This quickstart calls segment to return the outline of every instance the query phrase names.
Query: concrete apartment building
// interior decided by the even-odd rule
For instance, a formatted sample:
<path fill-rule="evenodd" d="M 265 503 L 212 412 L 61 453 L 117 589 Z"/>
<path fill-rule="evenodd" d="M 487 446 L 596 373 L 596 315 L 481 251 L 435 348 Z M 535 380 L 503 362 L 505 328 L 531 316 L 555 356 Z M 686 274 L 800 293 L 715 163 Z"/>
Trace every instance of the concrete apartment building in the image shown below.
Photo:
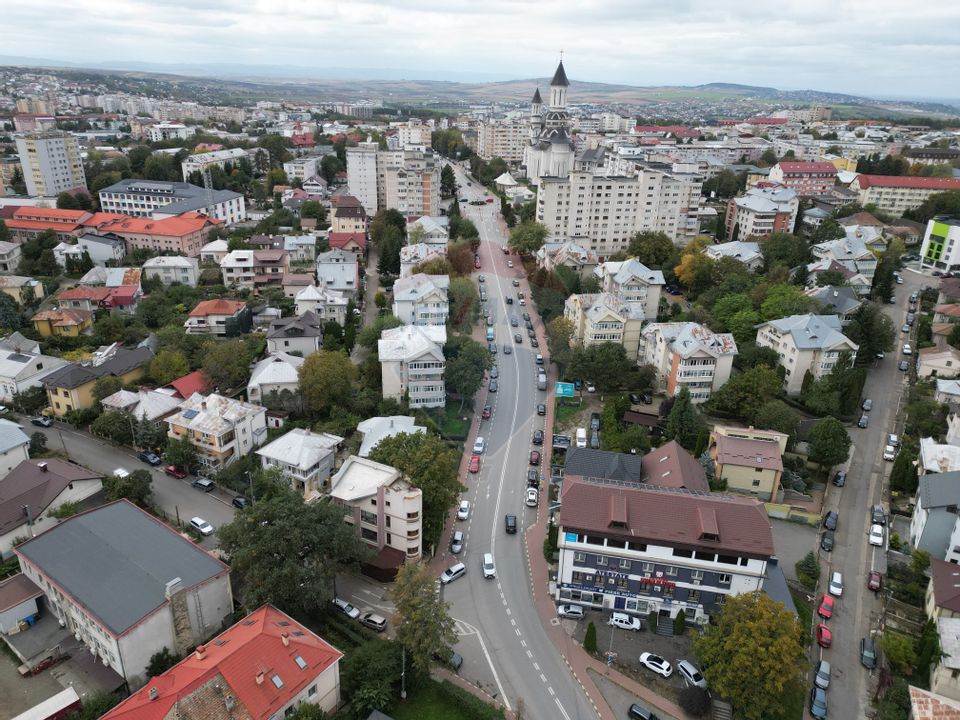
<path fill-rule="evenodd" d="M 378 180 L 377 165 L 379 149 L 379 144 L 369 139 L 358 143 L 356 147 L 348 147 L 346 151 L 347 159 L 347 181 L 350 192 L 360 203 L 368 216 L 374 215 L 378 209 Z"/>
<path fill-rule="evenodd" d="M 289 183 L 299 182 L 302 183 L 310 178 L 319 174 L 319 169 L 322 156 L 304 156 L 283 163 L 283 168 Z"/>
<path fill-rule="evenodd" d="M 345 520 L 356 527 L 361 540 L 379 552 L 392 557 L 397 567 L 404 562 L 418 562 L 422 554 L 422 491 L 414 486 L 395 468 L 351 454 L 330 481 L 330 496 L 332 501 L 344 507 L 347 514 Z"/>
<path fill-rule="evenodd" d="M 826 193 L 834 186 L 837 175 L 837 169 L 831 162 L 797 162 L 781 161 L 771 168 L 768 177 L 769 181 L 782 185 L 793 190 L 802 197 L 807 197 Z"/>
<path fill-rule="evenodd" d="M 44 131 L 17 136 L 15 140 L 27 194 L 31 196 L 55 197 L 63 191 L 86 190 L 86 181 L 80 149 L 77 138 L 67 133 L 58 131 Z"/>
<path fill-rule="evenodd" d="M 93 655 L 136 690 L 149 680 L 145 672 L 151 656 L 167 647 L 173 654 L 183 654 L 229 624 L 234 614 L 228 566 L 168 526 L 124 499 L 77 514 L 16 548 L 21 572 L 44 593 L 44 609 L 56 617 L 68 632 L 79 638 Z"/>
<path fill-rule="evenodd" d="M 418 273 L 407 277 L 401 277 L 393 285 L 393 314 L 406 325 L 445 325 L 449 316 L 449 303 L 448 299 L 449 275 L 429 275 Z"/>
<path fill-rule="evenodd" d="M 574 329 L 571 339 L 577 345 L 589 346 L 609 342 L 624 345 L 628 358 L 636 359 L 638 351 L 641 331 L 645 317 L 642 305 L 625 301 L 621 296 L 613 293 L 573 294 L 564 303 L 564 318 L 572 324 Z"/>
<path fill-rule="evenodd" d="M 261 406 L 235 400 L 213 393 L 205 396 L 195 392 L 191 397 L 183 401 L 178 412 L 167 418 L 168 437 L 175 439 L 188 439 L 197 451 L 197 460 L 200 465 L 213 471 L 218 471 L 262 445 L 266 439 L 266 409 Z"/>
<path fill-rule="evenodd" d="M 803 315 L 796 315 L 762 323 L 758 328 L 756 342 L 759 347 L 769 347 L 778 353 L 779 365 L 785 369 L 784 387 L 787 393 L 794 396 L 800 393 L 806 373 L 810 372 L 816 380 L 831 372 L 843 352 L 850 353 L 852 359 L 859 347 L 842 333 L 842 320 L 836 315 L 817 315 L 810 313 Z"/>
<path fill-rule="evenodd" d="M 477 129 L 478 155 L 487 162 L 498 156 L 509 163 L 522 163 L 525 148 L 528 144 L 530 130 L 528 122 L 490 120 L 479 123 Z"/>
<path fill-rule="evenodd" d="M 305 502 L 317 499 L 321 494 L 329 491 L 329 479 L 333 473 L 337 451 L 345 439 L 328 433 L 315 433 L 306 429 L 294 428 L 256 451 L 260 458 L 263 469 L 277 468 L 290 483 L 292 488 L 304 497 Z"/>
<path fill-rule="evenodd" d="M 704 402 L 729 379 L 734 358 L 739 350 L 731 333 L 715 333 L 705 326 L 691 322 L 673 323 L 652 323 L 642 329 L 638 358 L 639 363 L 650 365 L 655 369 L 658 386 L 670 397 L 676 396 L 683 387 L 687 387 L 694 403 Z"/>
<path fill-rule="evenodd" d="M 101 190 L 99 194 L 102 211 L 136 217 L 152 218 L 158 220 L 193 212 L 200 213 L 229 225 L 246 220 L 245 200 L 242 194 L 226 190 L 209 190 L 184 182 L 178 182 L 126 179 Z"/>
<path fill-rule="evenodd" d="M 850 184 L 850 189 L 858 193 L 858 202 L 863 206 L 874 204 L 882 211 L 898 216 L 907 210 L 918 208 L 930 195 L 951 191 L 960 190 L 960 178 L 947 178 L 904 176 L 892 176 L 859 174 Z"/>
<path fill-rule="evenodd" d="M 615 294 L 626 302 L 642 306 L 644 316 L 648 319 L 657 317 L 663 286 L 665 282 L 662 271 L 649 269 L 635 258 L 624 261 L 609 261 L 599 264 L 593 271 L 594 276 L 598 278 L 602 291 Z"/>
<path fill-rule="evenodd" d="M 774 548 L 770 524 L 763 507 L 757 500 L 651 485 L 622 483 L 614 484 L 568 474 L 563 485 L 562 504 L 559 516 L 559 557 L 555 597 L 558 602 L 572 602 L 594 610 L 626 612 L 644 619 L 655 612 L 658 626 L 671 627 L 675 616 L 683 614 L 687 623 L 707 624 L 728 597 L 762 590 L 772 571 Z"/>
<path fill-rule="evenodd" d="M 787 435 L 773 431 L 731 427 L 717 425 L 711 433 L 708 450 L 714 462 L 714 477 L 725 482 L 728 492 L 750 495 L 764 502 L 777 502 L 783 470 L 782 453 L 786 451 Z"/>
<path fill-rule="evenodd" d="M 960 270 L 960 218 L 947 215 L 940 215 L 928 221 L 924 234 L 920 252 L 922 267 L 931 267 L 947 271 Z"/>
<path fill-rule="evenodd" d="M 701 180 L 693 176 L 678 175 L 645 168 L 637 169 L 637 176 L 605 176 L 583 171 L 573 171 L 567 178 L 542 177 L 538 191 L 536 219 L 547 227 L 554 241 L 571 240 L 601 256 L 608 256 L 626 248 L 632 235 L 639 231 L 662 231 L 683 246 L 699 233 L 699 197 Z"/>
<path fill-rule="evenodd" d="M 791 188 L 749 188 L 742 196 L 730 199 L 727 204 L 725 223 L 728 238 L 732 241 L 743 240 L 752 237 L 762 237 L 777 232 L 793 232 L 799 208 L 799 195 Z"/>
<path fill-rule="evenodd" d="M 440 216 L 440 178 L 442 161 L 432 150 L 408 149 L 379 152 L 377 162 L 377 195 L 378 209 L 395 209 L 405 215 L 417 215 Z"/>
<path fill-rule="evenodd" d="M 378 355 L 381 365 L 383 397 L 401 400 L 408 395 L 410 407 L 443 407 L 446 401 L 445 380 L 445 359 L 443 348 L 446 342 L 446 326 L 429 326 L 403 325 L 383 332 L 378 343 Z"/>

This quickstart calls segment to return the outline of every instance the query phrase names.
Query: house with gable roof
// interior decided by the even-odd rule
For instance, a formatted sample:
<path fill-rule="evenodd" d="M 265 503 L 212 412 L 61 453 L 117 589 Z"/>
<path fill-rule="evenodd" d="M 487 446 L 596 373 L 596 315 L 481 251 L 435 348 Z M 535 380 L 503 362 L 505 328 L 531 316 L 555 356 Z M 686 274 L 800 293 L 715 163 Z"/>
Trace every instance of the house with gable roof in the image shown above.
<path fill-rule="evenodd" d="M 308 312 L 314 313 L 324 323 L 332 319 L 342 326 L 345 325 L 346 313 L 349 302 L 348 297 L 342 292 L 315 285 L 308 285 L 297 292 L 295 296 L 295 311 L 299 317 Z"/>
<path fill-rule="evenodd" d="M 257 450 L 263 469 L 278 468 L 282 474 L 290 483 L 292 488 L 304 497 L 305 501 L 315 500 L 324 492 L 329 491 L 329 479 L 333 473 L 337 451 L 345 438 L 328 433 L 316 433 L 306 429 L 294 428 Z"/>
<path fill-rule="evenodd" d="M 410 407 L 443 407 L 446 403 L 444 346 L 446 342 L 446 328 L 442 325 L 404 325 L 383 332 L 378 343 L 378 355 L 381 365 L 383 397 L 401 400 L 408 395 Z"/>
<path fill-rule="evenodd" d="M 428 275 L 421 272 L 407 277 L 399 278 L 393 285 L 393 313 L 404 325 L 445 325 L 449 316 L 449 303 L 448 299 L 449 275 Z"/>
<path fill-rule="evenodd" d="M 645 318 L 655 318 L 658 312 L 662 289 L 665 282 L 662 271 L 650 269 L 634 258 L 623 261 L 607 261 L 594 268 L 594 275 L 599 279 L 602 292 L 615 294 L 628 303 L 640 305 Z"/>
<path fill-rule="evenodd" d="M 732 333 L 715 333 L 705 326 L 691 322 L 653 323 L 645 326 L 641 334 L 638 358 L 641 364 L 651 365 L 655 370 L 658 385 L 671 397 L 676 396 L 684 385 L 688 388 L 692 402 L 704 402 L 729 379 L 734 358 L 739 352 Z"/>
<path fill-rule="evenodd" d="M 761 347 L 769 347 L 778 354 L 778 364 L 785 369 L 784 385 L 786 392 L 792 396 L 800 393 L 806 373 L 810 373 L 817 380 L 831 372 L 843 353 L 849 353 L 852 359 L 859 347 L 842 333 L 842 324 L 838 315 L 817 315 L 809 313 L 768 321 L 758 325 L 756 344 Z"/>

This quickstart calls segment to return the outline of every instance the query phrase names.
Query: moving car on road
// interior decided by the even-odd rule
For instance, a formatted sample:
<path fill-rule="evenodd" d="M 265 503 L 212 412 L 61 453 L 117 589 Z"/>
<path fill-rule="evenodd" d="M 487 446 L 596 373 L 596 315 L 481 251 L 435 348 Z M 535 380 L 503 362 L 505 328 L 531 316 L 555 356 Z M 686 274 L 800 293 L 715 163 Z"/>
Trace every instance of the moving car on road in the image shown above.
<path fill-rule="evenodd" d="M 440 576 L 440 582 L 445 585 L 463 576 L 467 570 L 463 563 L 456 563 L 442 572 Z"/>
<path fill-rule="evenodd" d="M 31 419 L 31 424 L 42 427 L 51 427 L 52 421 L 49 417 L 45 416 L 38 416 Z"/>

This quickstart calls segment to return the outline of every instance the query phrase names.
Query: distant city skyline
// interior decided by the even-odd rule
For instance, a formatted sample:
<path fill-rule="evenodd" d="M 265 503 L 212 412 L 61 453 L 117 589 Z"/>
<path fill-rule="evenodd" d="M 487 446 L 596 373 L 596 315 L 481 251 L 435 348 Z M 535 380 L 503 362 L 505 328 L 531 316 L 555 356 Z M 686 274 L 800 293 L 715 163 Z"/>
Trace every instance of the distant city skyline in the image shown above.
<path fill-rule="evenodd" d="M 505 80 L 549 76 L 563 50 L 570 79 L 640 86 L 693 85 L 721 82 L 774 87 L 785 90 L 807 89 L 888 98 L 955 99 L 960 93 L 950 81 L 960 69 L 960 46 L 948 29 L 960 26 L 960 4 L 937 1 L 793 0 L 768 4 L 739 0 L 719 4 L 684 0 L 666 3 L 643 0 L 554 1 L 548 4 L 507 0 L 359 0 L 348 2 L 295 0 L 276 7 L 266 1 L 246 5 L 224 0 L 169 0 L 161 4 L 142 0 L 35 0 L 6 7 L 0 38 L 3 55 L 123 69 L 145 63 L 186 67 L 229 65 L 264 69 L 264 75 L 282 75 L 283 68 L 295 69 L 299 79 L 312 67 L 321 78 L 325 68 L 386 69 L 414 72 L 419 79 Z"/>

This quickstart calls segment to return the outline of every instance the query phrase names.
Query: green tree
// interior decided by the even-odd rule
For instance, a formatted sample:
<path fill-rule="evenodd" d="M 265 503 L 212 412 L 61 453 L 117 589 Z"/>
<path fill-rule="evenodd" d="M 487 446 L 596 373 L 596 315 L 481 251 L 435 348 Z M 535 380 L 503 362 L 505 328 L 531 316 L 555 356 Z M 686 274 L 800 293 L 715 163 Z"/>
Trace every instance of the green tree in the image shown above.
<path fill-rule="evenodd" d="M 888 303 L 894 293 L 894 274 L 900 264 L 900 258 L 904 252 L 904 246 L 899 240 L 890 243 L 880 256 L 874 275 L 872 289 L 874 298 Z"/>
<path fill-rule="evenodd" d="M 29 452 L 30 457 L 35 458 L 45 455 L 47 451 L 47 438 L 42 432 L 34 432 L 30 435 Z"/>
<path fill-rule="evenodd" d="M 817 422 L 810 431 L 808 439 L 810 460 L 817 463 L 824 468 L 838 465 L 846 460 L 850 449 L 851 440 L 846 430 L 840 422 L 829 415 Z"/>
<path fill-rule="evenodd" d="M 112 501 L 124 498 L 142 507 L 146 507 L 149 502 L 152 491 L 152 478 L 149 471 L 141 469 L 131 472 L 124 479 L 111 474 L 104 477 L 103 482 L 104 495 L 108 501 Z"/>
<path fill-rule="evenodd" d="M 572 350 L 569 364 L 565 376 L 594 382 L 599 390 L 604 391 L 624 386 L 629 383 L 632 375 L 636 370 L 636 364 L 627 357 L 625 349 L 621 343 L 605 342 L 592 345 L 579 347 Z"/>
<path fill-rule="evenodd" d="M 918 486 L 918 467 L 914 464 L 917 460 L 917 452 L 915 444 L 905 439 L 897 452 L 890 475 L 890 486 L 899 491 L 909 493 L 915 492 Z"/>
<path fill-rule="evenodd" d="M 551 360 L 557 365 L 561 372 L 568 365 L 572 352 L 570 345 L 575 329 L 573 323 L 562 316 L 557 316 L 548 321 L 545 326 L 546 337 Z"/>
<path fill-rule="evenodd" d="M 382 312 L 388 307 L 389 302 L 386 295 L 382 290 L 378 290 L 375 294 L 374 298 L 374 302 L 379 311 Z"/>
<path fill-rule="evenodd" d="M 93 398 L 96 403 L 100 403 L 104 398 L 117 392 L 122 388 L 122 382 L 117 376 L 111 375 L 107 375 L 97 379 L 94 383 L 92 391 Z"/>
<path fill-rule="evenodd" d="M 760 321 L 760 316 L 754 309 L 744 309 L 734 314 L 727 322 L 727 328 L 733 335 L 736 342 L 741 346 L 753 340 L 756 336 L 756 326 Z"/>
<path fill-rule="evenodd" d="M 387 710 L 396 696 L 396 686 L 402 670 L 401 645 L 395 641 L 378 639 L 365 642 L 358 647 L 342 661 L 341 678 L 344 695 L 350 698 L 357 717 L 366 718 L 375 710 Z"/>
<path fill-rule="evenodd" d="M 378 340 L 381 338 L 383 331 L 399 327 L 402 323 L 397 317 L 387 314 L 379 317 L 372 323 L 364 327 L 357 335 L 356 342 L 361 346 L 376 352 Z"/>
<path fill-rule="evenodd" d="M 636 233 L 631 238 L 627 250 L 627 255 L 635 257 L 643 264 L 652 268 L 662 268 L 667 261 L 675 252 L 676 248 L 669 236 L 662 232 L 641 231 Z"/>
<path fill-rule="evenodd" d="M 786 232 L 776 232 L 763 239 L 759 246 L 764 260 L 764 270 L 768 270 L 777 265 L 781 265 L 791 268 L 809 262 L 810 254 L 806 240 Z"/>
<path fill-rule="evenodd" d="M 110 411 L 102 414 L 94 419 L 90 426 L 90 431 L 99 436 L 104 437 L 123 445 L 132 445 L 134 428 L 132 416 L 128 413 L 120 411 Z"/>
<path fill-rule="evenodd" d="M 584 637 L 583 648 L 589 653 L 596 653 L 597 649 L 597 638 L 596 627 L 593 621 L 589 621 Z"/>
<path fill-rule="evenodd" d="M 393 225 L 388 225 L 384 229 L 377 244 L 379 253 L 377 269 L 380 274 L 390 274 L 397 275 L 400 271 L 400 252 L 404 242 L 402 232 Z"/>
<path fill-rule="evenodd" d="M 789 435 L 788 447 L 792 447 L 797 439 L 800 426 L 800 417 L 791 407 L 781 400 L 770 400 L 759 407 L 753 418 L 753 423 L 757 428 L 774 430 Z"/>
<path fill-rule="evenodd" d="M 147 678 L 152 678 L 157 677 L 176 665 L 182 658 L 171 652 L 168 647 L 163 647 L 162 649 L 151 656 L 148 664 L 144 672 Z"/>
<path fill-rule="evenodd" d="M 689 451 L 693 450 L 697 442 L 697 438 L 705 427 L 705 422 L 699 412 L 693 404 L 687 386 L 683 385 L 674 399 L 670 412 L 667 417 L 663 436 L 665 440 L 675 440 L 683 447 Z"/>
<path fill-rule="evenodd" d="M 292 156 L 289 150 L 292 146 L 292 139 L 279 135 L 269 134 L 262 137 L 257 141 L 259 146 L 265 148 L 269 152 L 270 158 L 271 166 L 275 168 L 290 160 Z"/>
<path fill-rule="evenodd" d="M 469 331 L 473 324 L 474 319 L 479 315 L 480 299 L 473 281 L 466 277 L 455 277 L 450 280 L 448 288 L 449 310 L 449 322 L 456 328 L 462 331 Z"/>
<path fill-rule="evenodd" d="M 481 387 L 486 371 L 493 365 L 488 349 L 468 336 L 457 335 L 450 338 L 445 346 L 444 353 L 446 357 L 445 378 L 448 390 L 461 398 L 461 411 L 466 399 L 473 396 Z"/>
<path fill-rule="evenodd" d="M 738 375 L 734 375 L 720 389 L 713 393 L 708 403 L 711 409 L 735 416 L 751 422 L 760 408 L 769 401 L 778 398 L 782 391 L 782 381 L 778 373 L 765 364 L 751 367 Z"/>
<path fill-rule="evenodd" d="M 456 194 L 457 186 L 455 175 L 452 166 L 448 164 L 444 164 L 441 172 L 440 187 L 442 197 L 452 197 Z"/>
<path fill-rule="evenodd" d="M 751 297 L 745 293 L 734 293 L 720 297 L 713 305 L 711 312 L 712 316 L 725 328 L 729 328 L 729 322 L 736 314 L 746 310 L 753 311 L 753 305 Z"/>
<path fill-rule="evenodd" d="M 66 716 L 66 720 L 97 720 L 108 712 L 119 703 L 121 698 L 112 693 L 104 691 L 96 691 L 88 694 L 83 697 L 81 709 L 73 711 Z"/>
<path fill-rule="evenodd" d="M 771 287 L 761 305 L 760 309 L 761 319 L 766 320 L 777 319 L 808 312 L 812 306 L 812 301 L 808 296 L 804 295 L 801 289 L 795 286 L 787 284 L 779 284 Z"/>
<path fill-rule="evenodd" d="M 358 376 L 358 369 L 344 352 L 322 350 L 309 356 L 299 369 L 300 388 L 305 407 L 314 416 L 327 416 L 334 406 L 348 406 L 355 391 L 354 384 Z"/>
<path fill-rule="evenodd" d="M 794 614 L 763 593 L 746 593 L 728 597 L 718 617 L 712 618 L 704 633 L 693 638 L 694 651 L 701 660 L 704 675 L 713 691 L 732 702 L 739 715 L 747 720 L 762 720 L 778 716 L 782 709 L 784 697 L 797 689 L 802 681 L 805 664 L 802 638 L 804 633 Z"/>
<path fill-rule="evenodd" d="M 453 619 L 449 616 L 449 604 L 443 600 L 441 589 L 432 571 L 425 565 L 408 563 L 401 566 L 397 574 L 391 594 L 400 620 L 396 628 L 396 638 L 408 652 L 414 669 L 424 676 L 428 675 L 434 657 L 449 657 L 452 645 L 456 642 Z"/>
<path fill-rule="evenodd" d="M 183 470 L 188 471 L 196 465 L 197 461 L 197 455 L 195 447 L 187 437 L 181 438 L 168 438 L 164 455 L 164 459 L 168 464 L 173 465 Z"/>
<path fill-rule="evenodd" d="M 75 196 L 68 192 L 61 192 L 56 199 L 56 207 L 59 209 L 63 209 L 76 210 L 81 208 Z"/>
<path fill-rule="evenodd" d="M 204 343 L 202 351 L 202 369 L 216 387 L 224 389 L 244 386 L 249 376 L 249 367 L 253 357 L 244 340 L 240 338 L 218 341 L 208 341 Z"/>
<path fill-rule="evenodd" d="M 893 322 L 881 309 L 878 304 L 870 302 L 862 305 L 855 311 L 850 322 L 843 331 L 848 338 L 859 346 L 856 359 L 859 364 L 871 364 L 878 353 L 891 351 L 894 347 L 895 329 Z"/>
<path fill-rule="evenodd" d="M 270 602 L 290 613 L 312 613 L 326 607 L 332 598 L 335 573 L 355 567 L 366 557 L 366 549 L 354 527 L 343 522 L 343 508 L 331 503 L 304 503 L 302 496 L 276 482 L 253 506 L 234 516 L 234 520 L 218 529 L 220 547 L 243 586 L 243 601 L 248 610 Z"/>
<path fill-rule="evenodd" d="M 906 635 L 892 630 L 886 630 L 881 639 L 880 646 L 893 671 L 902 676 L 912 676 L 917 660 L 917 656 L 913 639 Z"/>
<path fill-rule="evenodd" d="M 520 255 L 531 255 L 541 248 L 550 231 L 545 226 L 536 222 L 524 222 L 512 229 L 510 235 L 508 242 L 509 248 L 514 252 Z"/>
<path fill-rule="evenodd" d="M 150 362 L 148 372 L 151 379 L 158 385 L 166 385 L 190 372 L 190 366 L 186 357 L 182 352 L 164 349 L 159 351 Z"/>
<path fill-rule="evenodd" d="M 402 433 L 380 441 L 370 454 L 372 460 L 395 467 L 422 491 L 423 519 L 423 546 L 425 550 L 439 542 L 447 511 L 455 502 L 462 488 L 458 478 L 460 457 L 456 451 L 448 447 L 438 436 L 427 433 L 406 434 Z"/>
<path fill-rule="evenodd" d="M 300 214 L 301 218 L 309 218 L 316 219 L 320 224 L 326 221 L 326 212 L 323 204 L 317 201 L 307 200 L 302 203 L 300 209 Z"/>

